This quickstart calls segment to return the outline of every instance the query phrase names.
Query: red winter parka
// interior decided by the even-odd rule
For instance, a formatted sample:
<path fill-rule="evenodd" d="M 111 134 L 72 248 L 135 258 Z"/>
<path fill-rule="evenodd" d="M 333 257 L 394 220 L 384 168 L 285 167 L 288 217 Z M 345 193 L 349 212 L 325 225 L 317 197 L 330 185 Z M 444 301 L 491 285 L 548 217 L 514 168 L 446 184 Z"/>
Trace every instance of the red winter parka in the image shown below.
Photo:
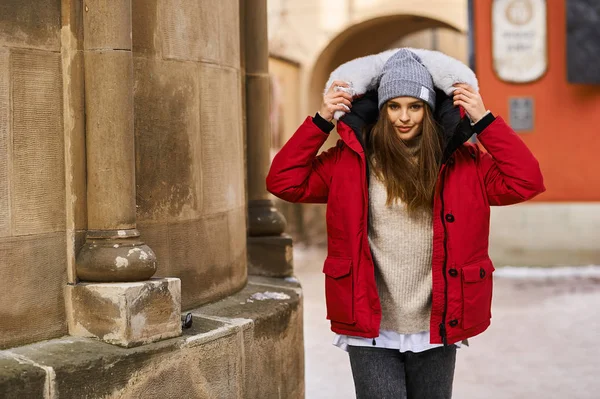
<path fill-rule="evenodd" d="M 545 190 L 538 162 L 523 142 L 502 119 L 491 116 L 478 137 L 486 152 L 466 141 L 472 132 L 465 116 L 451 132 L 445 131 L 445 155 L 439 172 L 433 207 L 432 300 L 430 329 L 431 343 L 451 344 L 481 333 L 490 325 L 491 311 L 493 265 L 488 255 L 490 205 L 507 205 L 526 201 Z M 351 113 L 338 122 L 337 130 L 341 138 L 335 147 L 316 155 L 328 136 L 309 116 L 275 157 L 266 181 L 269 192 L 286 201 L 301 203 L 327 203 L 326 213 L 328 253 L 324 265 L 327 312 L 333 332 L 372 339 L 379 335 L 381 309 L 376 284 L 373 258 L 368 244 L 368 173 L 361 133 L 366 117 L 355 118 L 359 108 L 355 104 Z"/>

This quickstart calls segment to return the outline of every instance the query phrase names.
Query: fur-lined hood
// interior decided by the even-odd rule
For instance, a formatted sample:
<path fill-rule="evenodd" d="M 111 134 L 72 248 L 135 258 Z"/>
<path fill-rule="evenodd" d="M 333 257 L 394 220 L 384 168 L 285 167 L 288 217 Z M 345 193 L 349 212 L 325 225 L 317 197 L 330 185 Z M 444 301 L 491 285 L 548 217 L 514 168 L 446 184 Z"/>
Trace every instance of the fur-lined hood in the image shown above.
<path fill-rule="evenodd" d="M 325 86 L 325 93 L 336 79 L 350 84 L 350 89 L 346 90 L 354 96 L 360 96 L 372 90 L 377 90 L 384 64 L 398 49 L 393 49 L 384 52 L 355 59 L 341 65 L 332 72 Z M 473 71 L 460 61 L 438 51 L 420 49 L 406 48 L 419 57 L 432 76 L 435 87 L 442 91 L 448 96 L 452 96 L 453 85 L 457 83 L 466 83 L 473 86 L 475 90 L 479 90 L 477 79 Z M 337 121 L 344 113 L 338 110 L 334 116 Z"/>

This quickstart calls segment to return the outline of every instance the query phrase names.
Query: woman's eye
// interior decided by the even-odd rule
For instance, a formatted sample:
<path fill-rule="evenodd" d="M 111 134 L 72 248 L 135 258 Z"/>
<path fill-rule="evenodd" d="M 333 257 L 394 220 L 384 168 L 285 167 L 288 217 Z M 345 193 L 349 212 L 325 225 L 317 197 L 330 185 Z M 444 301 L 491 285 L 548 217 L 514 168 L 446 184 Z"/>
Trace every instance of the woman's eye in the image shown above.
<path fill-rule="evenodd" d="M 394 104 L 390 104 L 389 107 L 390 109 L 394 110 L 398 109 L 398 105 Z"/>
<path fill-rule="evenodd" d="M 411 109 L 416 110 L 422 109 L 420 108 L 423 107 L 419 104 L 415 104 L 411 106 Z"/>

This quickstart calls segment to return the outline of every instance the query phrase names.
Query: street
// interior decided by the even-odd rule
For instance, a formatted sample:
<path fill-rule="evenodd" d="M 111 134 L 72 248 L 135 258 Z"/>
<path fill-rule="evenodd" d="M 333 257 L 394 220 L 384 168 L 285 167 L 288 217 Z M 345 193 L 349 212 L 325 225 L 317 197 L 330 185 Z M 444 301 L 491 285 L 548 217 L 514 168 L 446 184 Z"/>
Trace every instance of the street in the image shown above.
<path fill-rule="evenodd" d="M 525 277 L 509 269 L 498 268 L 495 276 L 492 325 L 486 332 L 469 340 L 471 345 L 458 350 L 453 399 L 517 399 L 552 398 L 590 399 L 599 397 L 600 382 L 596 375 L 600 365 L 600 346 L 597 341 L 600 330 L 600 274 L 596 268 L 583 277 L 567 271 L 561 275 L 550 269 L 536 269 L 538 276 Z M 306 399 L 355 398 L 348 354 L 332 345 L 333 334 L 325 317 L 324 288 L 322 265 L 326 255 L 325 249 L 314 248 L 298 249 L 294 252 L 295 272 L 303 287 L 305 316 L 304 321 L 306 361 Z"/>

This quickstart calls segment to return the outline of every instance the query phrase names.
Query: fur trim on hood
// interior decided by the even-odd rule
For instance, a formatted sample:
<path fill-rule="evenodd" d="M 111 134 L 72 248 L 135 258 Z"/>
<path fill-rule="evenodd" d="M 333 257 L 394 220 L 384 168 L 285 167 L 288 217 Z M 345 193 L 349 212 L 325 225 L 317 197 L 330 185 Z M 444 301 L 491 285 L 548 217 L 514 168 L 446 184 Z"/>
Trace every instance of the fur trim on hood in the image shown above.
<path fill-rule="evenodd" d="M 325 93 L 336 79 L 350 84 L 350 88 L 344 90 L 349 92 L 354 96 L 359 96 L 377 88 L 379 83 L 384 64 L 398 49 L 394 49 L 377 54 L 354 59 L 341 65 L 332 72 L 325 87 Z M 435 87 L 441 90 L 447 95 L 451 97 L 453 92 L 453 85 L 457 83 L 466 83 L 472 86 L 475 90 L 479 90 L 477 79 L 473 71 L 459 60 L 437 51 L 421 49 L 407 48 L 419 57 L 432 76 Z M 345 113 L 341 111 L 336 111 L 333 117 L 337 120 Z"/>

